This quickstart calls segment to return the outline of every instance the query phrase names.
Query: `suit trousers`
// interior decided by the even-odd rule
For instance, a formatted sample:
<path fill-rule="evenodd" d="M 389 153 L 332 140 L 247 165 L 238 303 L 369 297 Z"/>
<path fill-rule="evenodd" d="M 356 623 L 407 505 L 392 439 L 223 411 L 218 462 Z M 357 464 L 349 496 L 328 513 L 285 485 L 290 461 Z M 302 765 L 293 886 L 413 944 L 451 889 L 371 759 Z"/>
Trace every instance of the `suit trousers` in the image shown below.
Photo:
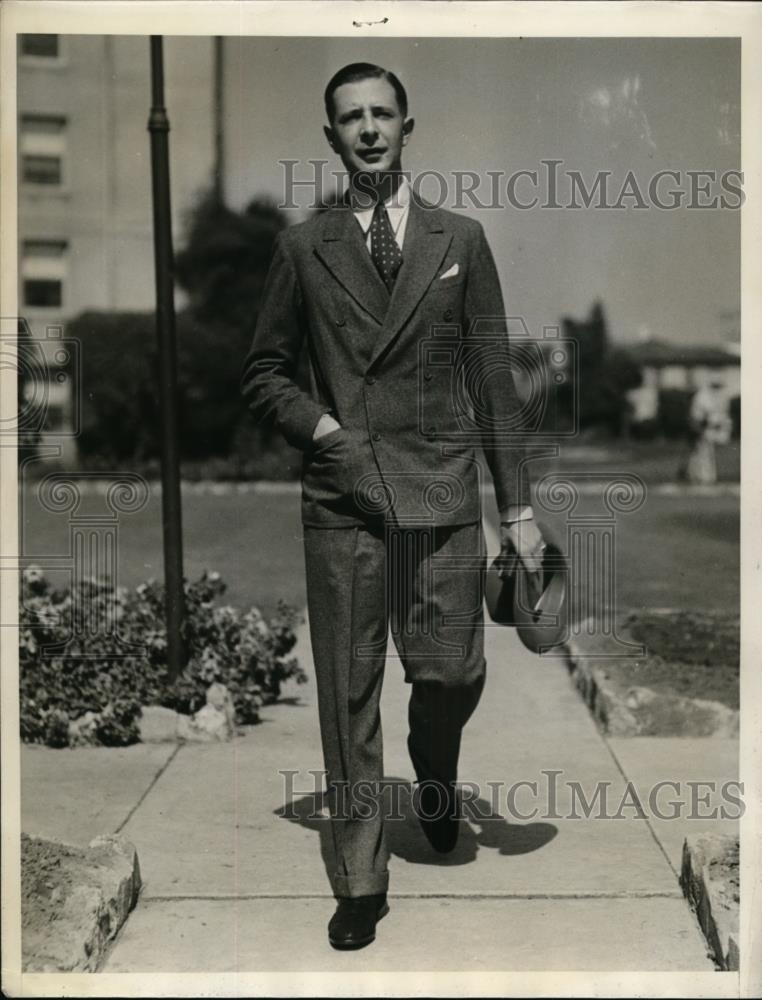
<path fill-rule="evenodd" d="M 336 866 L 332 887 L 336 896 L 360 896 L 386 892 L 388 884 L 388 856 L 383 817 L 383 755 L 380 702 L 389 629 L 410 688 L 408 747 L 418 781 L 455 782 L 462 729 L 478 703 L 485 679 L 483 599 L 486 547 L 481 523 L 451 526 L 402 526 L 388 520 L 383 524 L 335 528 L 304 527 L 304 537 L 309 623 L 315 665 L 322 746 L 327 775 Z"/>

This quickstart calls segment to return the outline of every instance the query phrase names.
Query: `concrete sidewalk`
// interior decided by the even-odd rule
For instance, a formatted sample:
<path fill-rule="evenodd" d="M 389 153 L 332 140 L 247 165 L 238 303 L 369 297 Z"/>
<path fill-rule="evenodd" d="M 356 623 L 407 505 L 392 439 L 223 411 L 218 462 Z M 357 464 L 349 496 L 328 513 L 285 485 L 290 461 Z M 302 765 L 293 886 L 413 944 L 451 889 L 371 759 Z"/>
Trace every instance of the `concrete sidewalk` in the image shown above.
<path fill-rule="evenodd" d="M 589 800 L 597 782 L 606 782 L 615 813 L 630 777 L 640 791 L 660 780 L 735 778 L 735 745 L 710 741 L 618 740 L 614 748 L 600 735 L 558 658 L 537 658 L 522 648 L 511 629 L 487 628 L 488 681 L 481 704 L 465 731 L 460 778 L 481 790 L 454 854 L 444 858 L 431 852 L 413 816 L 389 823 L 391 858 L 390 914 L 379 926 L 376 944 L 357 953 L 338 953 L 328 946 L 325 927 L 335 907 L 326 873 L 332 864 L 329 823 L 321 814 L 322 798 L 309 772 L 322 770 L 314 681 L 291 692 L 299 698 L 264 710 L 264 722 L 228 744 L 57 751 L 23 748 L 23 830 L 83 843 L 101 832 L 120 830 L 137 847 L 145 890 L 103 969 L 110 972 L 433 970 L 712 970 L 702 935 L 676 882 L 685 823 L 639 819 L 629 807 L 621 819 L 569 818 L 569 782 L 578 782 Z M 383 700 L 386 775 L 405 790 L 414 777 L 405 747 L 407 689 L 398 659 L 389 655 Z M 518 781 L 537 782 L 537 792 L 523 785 L 506 820 L 506 789 Z M 301 630 L 298 656 L 312 675 L 307 626 Z M 297 772 L 291 798 L 278 771 Z M 710 820 L 688 822 L 690 832 L 721 827 Z M 558 772 L 553 808 L 549 772 Z M 284 819 L 283 808 L 293 799 L 296 815 Z"/>

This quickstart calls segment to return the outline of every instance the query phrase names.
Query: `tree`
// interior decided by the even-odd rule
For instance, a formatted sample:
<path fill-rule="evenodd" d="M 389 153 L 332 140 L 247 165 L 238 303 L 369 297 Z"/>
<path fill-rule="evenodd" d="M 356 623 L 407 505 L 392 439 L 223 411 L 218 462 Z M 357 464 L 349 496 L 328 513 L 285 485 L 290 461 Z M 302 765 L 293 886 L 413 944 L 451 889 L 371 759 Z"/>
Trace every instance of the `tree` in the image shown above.
<path fill-rule="evenodd" d="M 188 306 L 177 314 L 178 398 L 181 456 L 183 460 L 225 459 L 224 475 L 296 475 L 299 467 L 294 455 L 272 430 L 254 427 L 239 392 L 243 360 L 250 345 L 276 237 L 286 224 L 283 214 L 271 202 L 257 198 L 240 214 L 220 204 L 213 193 L 205 194 L 187 219 L 187 239 L 175 262 L 175 277 L 188 296 Z M 81 340 L 83 363 L 83 425 L 79 452 L 89 464 L 154 460 L 159 456 L 157 389 L 157 347 L 153 313 L 103 313 L 90 311 L 70 322 L 69 332 Z"/>
<path fill-rule="evenodd" d="M 613 434 L 620 435 L 626 429 L 630 407 L 626 392 L 640 385 L 642 378 L 640 370 L 625 350 L 613 347 L 610 341 L 607 322 L 602 304 L 595 302 L 588 320 L 580 322 L 567 318 L 562 319 L 564 335 L 577 343 L 578 377 L 572 390 L 577 395 L 580 428 L 603 427 Z"/>
<path fill-rule="evenodd" d="M 296 455 L 272 428 L 255 428 L 239 392 L 242 364 L 255 328 L 264 285 L 278 234 L 287 226 L 283 213 L 268 199 L 256 198 L 239 214 L 219 203 L 213 192 L 203 197 L 189 219 L 187 243 L 176 259 L 176 278 L 189 297 L 189 322 L 182 338 L 178 338 L 179 348 L 187 362 L 192 390 L 185 412 L 186 433 L 192 431 L 193 443 L 186 441 L 185 450 L 204 455 L 235 455 L 241 468 L 254 457 L 265 476 L 298 474 Z"/>
<path fill-rule="evenodd" d="M 264 284 L 277 235 L 287 226 L 283 214 L 269 199 L 255 198 L 242 213 L 237 213 L 218 202 L 213 193 L 206 193 L 189 215 L 187 225 L 188 233 L 185 247 L 176 255 L 175 272 L 178 283 L 189 295 L 189 310 L 194 321 L 208 327 L 219 327 L 227 332 L 250 336 L 257 314 Z"/>

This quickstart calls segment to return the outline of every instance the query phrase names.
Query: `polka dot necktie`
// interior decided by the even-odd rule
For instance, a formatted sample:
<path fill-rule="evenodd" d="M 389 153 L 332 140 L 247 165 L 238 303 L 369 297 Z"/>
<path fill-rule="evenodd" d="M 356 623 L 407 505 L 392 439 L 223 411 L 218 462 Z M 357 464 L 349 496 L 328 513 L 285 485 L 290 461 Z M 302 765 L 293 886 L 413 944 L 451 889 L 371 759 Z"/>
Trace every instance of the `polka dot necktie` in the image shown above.
<path fill-rule="evenodd" d="M 371 225 L 371 257 L 381 277 L 390 292 L 393 288 L 397 273 L 402 262 L 402 255 L 394 235 L 384 203 L 379 202 L 376 206 Z"/>

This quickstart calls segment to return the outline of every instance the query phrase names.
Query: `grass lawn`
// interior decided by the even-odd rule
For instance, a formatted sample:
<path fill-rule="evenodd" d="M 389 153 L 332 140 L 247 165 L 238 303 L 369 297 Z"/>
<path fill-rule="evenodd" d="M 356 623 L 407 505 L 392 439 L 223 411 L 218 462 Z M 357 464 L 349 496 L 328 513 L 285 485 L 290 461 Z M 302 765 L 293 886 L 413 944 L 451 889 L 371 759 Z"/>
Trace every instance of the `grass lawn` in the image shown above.
<path fill-rule="evenodd" d="M 689 446 L 685 441 L 665 441 L 657 445 L 646 442 L 623 442 L 584 445 L 576 441 L 562 444 L 559 457 L 537 461 L 531 466 L 536 478 L 549 471 L 569 471 L 594 469 L 598 471 L 636 473 L 650 486 L 662 483 L 673 483 L 679 481 L 681 468 L 685 465 L 689 452 Z M 717 446 L 715 452 L 718 482 L 738 483 L 740 479 L 740 442 L 736 440 L 721 446 Z"/>
<path fill-rule="evenodd" d="M 628 661 L 619 665 L 626 674 L 626 682 L 689 697 L 718 701 L 733 709 L 739 709 L 740 636 L 738 615 L 719 612 L 716 608 L 709 612 L 681 612 L 662 615 L 654 614 L 634 615 L 628 623 L 628 630 L 634 639 L 645 644 L 649 655 L 635 663 Z M 616 672 L 617 663 L 609 664 Z"/>
<path fill-rule="evenodd" d="M 184 563 L 186 578 L 196 579 L 204 569 L 218 571 L 229 588 L 223 600 L 238 607 L 256 605 L 267 615 L 275 610 L 279 597 L 301 609 L 306 599 L 299 500 L 296 494 L 264 495 L 229 493 L 218 497 L 183 491 L 183 533 L 185 542 Z M 163 567 L 160 494 L 152 493 L 147 506 L 137 513 L 121 516 L 119 523 L 117 580 L 120 585 L 133 586 L 151 577 L 162 579 Z M 53 514 L 42 508 L 33 489 L 20 512 L 23 530 L 22 550 L 27 560 L 46 567 L 45 556 L 66 554 L 68 541 L 67 515 Z M 86 497 L 88 510 L 104 512 L 105 504 L 101 497 Z M 59 586 L 66 586 L 67 579 L 63 572 L 45 572 Z"/>
<path fill-rule="evenodd" d="M 740 593 L 739 564 L 739 500 L 733 497 L 704 497 L 662 496 L 650 494 L 638 512 L 618 515 L 615 531 L 615 551 L 616 567 L 614 597 L 617 617 L 648 608 L 715 609 L 737 613 Z M 567 528 L 563 518 L 542 515 L 544 520 L 564 548 Z M 594 499 L 583 497 L 577 513 L 599 514 L 600 506 Z"/>
<path fill-rule="evenodd" d="M 616 529 L 616 602 L 621 614 L 652 607 L 724 610 L 737 613 L 739 598 L 739 500 L 733 497 L 650 496 L 634 514 L 620 515 Z M 300 607 L 305 603 L 303 550 L 298 495 L 291 491 L 278 494 L 240 494 L 234 490 L 218 496 L 184 491 L 183 514 L 186 576 L 196 578 L 204 568 L 218 571 L 230 587 L 225 599 L 238 606 L 257 604 L 267 615 L 281 598 Z M 150 576 L 162 578 L 161 508 L 159 495 L 152 495 L 146 507 L 138 513 L 122 516 L 118 525 L 118 582 L 131 587 Z M 68 549 L 68 517 L 43 510 L 33 490 L 24 498 L 22 510 L 23 551 L 27 559 L 45 567 L 47 555 L 64 555 Z M 562 541 L 567 530 L 563 518 L 547 518 Z M 104 511 L 103 498 L 89 497 L 86 505 L 95 511 Z M 582 512 L 599 509 L 593 499 L 582 497 Z M 67 582 L 64 574 L 48 573 L 61 586 Z"/>

